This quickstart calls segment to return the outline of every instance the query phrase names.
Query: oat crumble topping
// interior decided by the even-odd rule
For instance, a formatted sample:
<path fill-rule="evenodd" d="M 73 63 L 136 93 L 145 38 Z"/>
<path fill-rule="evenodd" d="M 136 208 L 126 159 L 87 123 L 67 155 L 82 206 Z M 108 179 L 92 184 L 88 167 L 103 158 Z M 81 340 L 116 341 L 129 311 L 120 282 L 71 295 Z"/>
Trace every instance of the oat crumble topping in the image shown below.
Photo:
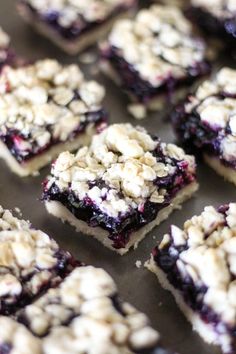
<path fill-rule="evenodd" d="M 46 187 L 48 190 L 54 183 L 62 192 L 70 189 L 77 196 L 79 200 L 83 200 L 87 197 L 91 199 L 95 205 L 99 206 L 100 210 L 110 216 L 115 218 L 119 215 L 124 215 L 132 209 L 142 208 L 143 203 L 148 199 L 154 203 L 163 204 L 167 191 L 163 188 L 159 188 L 155 183 L 156 179 L 171 176 L 177 171 L 177 163 L 181 161 L 185 161 L 187 170 L 189 174 L 195 174 L 195 161 L 193 157 L 185 154 L 182 149 L 172 144 L 161 143 L 158 138 L 152 138 L 143 127 L 134 127 L 129 124 L 115 124 L 110 126 L 101 133 L 93 137 L 90 147 L 81 148 L 75 155 L 68 152 L 65 152 L 60 155 L 53 166 L 51 174 Z M 162 163 L 158 158 L 157 149 L 160 149 L 164 157 Z"/>
<path fill-rule="evenodd" d="M 29 222 L 16 218 L 9 210 L 4 210 L 0 205 L 0 314 L 10 314 L 15 312 L 19 308 L 23 307 L 44 289 L 57 284 L 64 277 L 72 270 L 72 256 L 68 253 L 59 249 L 58 244 L 43 232 L 32 228 Z"/>
<path fill-rule="evenodd" d="M 189 22 L 177 7 L 171 6 L 154 5 L 147 9 L 142 9 L 137 15 L 135 20 L 127 19 L 117 21 L 109 37 L 109 45 L 115 48 L 122 57 L 130 64 L 131 64 L 144 80 L 148 81 L 153 87 L 158 87 L 162 85 L 164 81 L 171 77 L 177 79 L 181 79 L 188 74 L 188 69 L 196 66 L 204 60 L 206 52 L 204 43 L 192 35 L 192 29 Z"/>
<path fill-rule="evenodd" d="M 105 20 L 113 11 L 122 6 L 127 7 L 131 6 L 135 1 L 131 0 L 71 0 L 23 0 L 27 3 L 40 14 L 42 15 L 46 14 L 51 11 L 59 14 L 58 22 L 60 26 L 67 28 L 71 27 L 75 22 L 82 18 L 88 22 L 99 22 Z"/>
<path fill-rule="evenodd" d="M 43 283 L 50 280 L 52 276 L 50 270 L 57 265 L 58 260 L 56 254 L 59 249 L 55 241 L 51 240 L 45 233 L 31 229 L 33 230 L 22 230 L 0 231 L 0 262 L 1 266 L 0 285 L 0 297 L 5 299 L 9 303 L 24 292 L 24 287 L 27 287 L 27 290 L 34 295 L 36 294 Z"/>
<path fill-rule="evenodd" d="M 219 315 L 223 322 L 227 324 L 230 328 L 235 328 L 236 324 L 236 258 L 235 254 L 236 240 L 236 203 L 232 203 L 227 206 L 223 206 L 217 210 L 211 206 L 206 207 L 200 216 L 195 216 L 191 219 L 185 222 L 183 230 L 175 226 L 171 227 L 170 233 L 165 236 L 159 248 L 161 253 L 167 247 L 172 247 L 174 254 L 179 251 L 176 264 L 181 275 L 182 279 L 191 278 L 196 288 L 206 287 L 203 303 L 213 309 L 215 313 Z"/>
<path fill-rule="evenodd" d="M 80 129 L 85 130 L 87 124 L 91 125 L 96 123 L 89 123 L 88 115 L 101 111 L 101 103 L 104 96 L 104 88 L 94 81 L 86 81 L 78 66 L 73 64 L 64 67 L 55 60 L 48 59 L 37 61 L 35 64 L 15 69 L 10 67 L 4 67 L 0 80 L 0 136 L 4 141 L 8 139 L 8 135 L 16 131 L 16 135 L 11 142 L 20 153 L 22 159 L 29 154 L 32 150 L 38 153 L 53 143 L 62 142 L 73 139 L 74 135 L 79 133 Z"/>
<path fill-rule="evenodd" d="M 26 220 L 19 219 L 12 214 L 10 210 L 5 210 L 1 205 L 0 208 L 0 233 L 1 231 L 14 230 L 27 230 L 31 227 L 30 226 L 29 222 L 25 221 Z"/>
<path fill-rule="evenodd" d="M 157 344 L 159 337 L 158 333 L 150 327 L 148 318 L 130 305 L 126 303 L 119 302 L 118 308 L 112 297 L 116 294 L 116 286 L 114 282 L 104 270 L 91 267 L 82 267 L 73 272 L 71 277 L 66 280 L 60 291 L 61 295 L 60 299 L 64 299 L 66 306 L 74 307 L 77 315 L 68 327 L 63 327 L 55 326 L 47 337 L 43 340 L 43 347 L 45 354 L 54 352 L 61 353 L 84 353 L 93 354 L 96 347 L 96 353 L 123 354 L 136 352 L 135 351 L 153 347 Z M 49 317 L 53 317 L 53 307 L 50 311 L 48 306 Z M 74 286 L 75 279 L 77 286 Z M 43 311 L 40 307 L 38 310 Z M 69 293 L 69 298 L 66 297 Z"/>
<path fill-rule="evenodd" d="M 207 1 L 203 0 L 191 0 L 191 4 L 196 7 L 199 7 L 211 13 L 217 17 L 221 20 L 223 17 L 223 19 L 232 18 L 236 13 L 236 5 L 235 0 L 211 0 Z"/>
<path fill-rule="evenodd" d="M 34 334 L 38 336 L 45 336 L 52 328 L 70 323 L 75 316 L 82 316 L 83 312 L 83 308 L 93 300 L 107 298 L 115 296 L 117 291 L 115 284 L 108 274 L 102 269 L 90 267 L 80 267 L 82 268 L 77 268 L 61 283 L 59 287 L 50 290 L 38 300 L 32 304 L 28 306 L 18 314 L 18 318 L 29 327 Z M 90 287 L 92 283 L 94 287 Z"/>
<path fill-rule="evenodd" d="M 20 354 L 42 354 L 40 341 L 36 338 L 22 325 L 11 319 L 7 317 L 0 316 L 0 329 L 1 327 L 0 336 L 0 348 L 3 347 L 6 351 L 8 353 L 7 349 L 9 349 L 9 353 Z"/>

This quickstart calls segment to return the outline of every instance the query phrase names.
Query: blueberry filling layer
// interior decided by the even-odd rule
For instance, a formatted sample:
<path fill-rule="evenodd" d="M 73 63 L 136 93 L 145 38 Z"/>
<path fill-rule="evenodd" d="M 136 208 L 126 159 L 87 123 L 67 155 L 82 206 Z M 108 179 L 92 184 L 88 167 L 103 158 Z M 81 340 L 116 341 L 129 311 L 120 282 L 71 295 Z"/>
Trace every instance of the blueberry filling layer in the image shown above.
<path fill-rule="evenodd" d="M 172 114 L 172 121 L 178 140 L 183 144 L 187 151 L 196 153 L 198 155 L 205 154 L 209 155 L 213 157 L 217 157 L 226 167 L 230 167 L 236 170 L 236 156 L 226 160 L 222 152 L 222 143 L 225 138 L 232 134 L 230 127 L 228 122 L 224 129 L 220 129 L 216 126 L 214 127 L 209 124 L 205 121 L 201 120 L 200 115 L 197 110 L 202 101 L 195 107 L 189 112 L 186 111 L 186 105 L 191 102 L 191 95 L 184 103 L 177 106 L 175 110 Z M 236 95 L 230 95 L 226 93 L 222 92 L 223 93 L 215 95 L 220 101 L 224 102 L 225 99 L 230 98 L 236 99 Z"/>
<path fill-rule="evenodd" d="M 20 4 L 27 7 L 27 8 L 31 13 L 35 20 L 44 23 L 54 30 L 63 38 L 67 40 L 72 40 L 70 41 L 78 40 L 82 35 L 90 32 L 105 24 L 112 19 L 113 19 L 134 6 L 120 5 L 116 6 L 110 13 L 108 17 L 104 19 L 92 21 L 88 21 L 82 14 L 78 14 L 77 19 L 73 21 L 72 25 L 66 26 L 62 26 L 60 23 L 60 15 L 61 15 L 59 11 L 53 9 L 49 9 L 44 12 L 40 12 L 29 3 L 28 1 L 20 0 Z"/>
<path fill-rule="evenodd" d="M 194 22 L 198 24 L 205 32 L 218 38 L 226 44 L 230 46 L 235 47 L 236 27 L 236 16 L 232 16 L 232 18 L 220 18 L 215 16 L 211 13 L 199 7 L 191 7 L 187 12 L 188 17 Z"/>
<path fill-rule="evenodd" d="M 102 58 L 109 61 L 112 67 L 118 75 L 118 76 L 121 81 L 123 89 L 133 96 L 139 102 L 146 104 L 152 99 L 162 95 L 166 95 L 167 100 L 171 101 L 175 93 L 178 88 L 184 87 L 190 84 L 197 78 L 205 75 L 210 72 L 210 66 L 208 62 L 204 61 L 197 63 L 192 67 L 187 68 L 187 74 L 181 78 L 175 78 L 170 74 L 168 78 L 163 78 L 163 83 L 159 87 L 155 87 L 149 82 L 141 78 L 138 71 L 136 70 L 134 66 L 126 61 L 119 50 L 119 49 L 113 46 L 109 46 L 109 48 L 104 49 L 102 52 Z"/>
<path fill-rule="evenodd" d="M 19 163 L 23 163 L 28 161 L 33 158 L 43 153 L 52 147 L 58 144 L 64 142 L 59 139 L 54 139 L 52 132 L 53 126 L 49 124 L 45 127 L 45 132 L 49 133 L 51 137 L 49 141 L 45 146 L 41 146 L 32 138 L 31 134 L 26 135 L 19 131 L 15 130 L 13 128 L 0 131 L 0 138 L 7 147 L 11 153 L 16 159 Z M 68 141 L 72 141 L 77 138 L 78 138 L 80 134 L 86 133 L 86 128 L 93 123 L 97 131 L 107 122 L 107 114 L 104 109 L 99 109 L 101 110 L 86 113 L 84 120 L 79 122 L 78 128 L 73 131 L 68 137 Z M 29 147 L 27 146 L 29 141 L 30 143 Z"/>
<path fill-rule="evenodd" d="M 154 185 L 160 189 L 165 189 L 166 191 L 165 197 L 162 203 L 156 203 L 152 202 L 148 199 L 140 206 L 136 209 L 131 209 L 124 215 L 120 214 L 118 217 L 114 218 L 101 211 L 98 204 L 97 206 L 88 196 L 84 200 L 80 200 L 70 188 L 62 193 L 55 182 L 48 189 L 46 181 L 42 198 L 45 201 L 58 201 L 64 206 L 77 218 L 84 221 L 91 227 L 101 227 L 109 232 L 109 239 L 112 240 L 114 249 L 119 249 L 124 248 L 130 240 L 131 233 L 138 230 L 152 221 L 156 218 L 160 210 L 168 206 L 179 191 L 195 180 L 195 174 L 190 174 L 187 168 L 189 164 L 185 161 L 178 161 L 174 159 L 167 158 L 163 153 L 159 145 L 155 150 L 154 154 L 158 162 L 166 164 L 168 160 L 175 169 L 175 172 L 171 175 L 161 178 L 159 177 L 154 181 Z M 91 182 L 90 187 L 106 187 L 109 191 L 109 187 L 105 185 L 103 181 L 99 180 Z"/>

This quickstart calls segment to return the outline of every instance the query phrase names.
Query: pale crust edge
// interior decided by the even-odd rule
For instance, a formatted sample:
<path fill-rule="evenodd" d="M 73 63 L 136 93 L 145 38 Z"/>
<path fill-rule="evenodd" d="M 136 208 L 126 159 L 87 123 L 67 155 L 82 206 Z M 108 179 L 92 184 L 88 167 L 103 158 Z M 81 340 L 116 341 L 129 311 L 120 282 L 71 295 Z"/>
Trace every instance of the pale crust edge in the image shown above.
<path fill-rule="evenodd" d="M 235 186 L 236 184 L 236 170 L 230 167 L 228 167 L 222 164 L 220 160 L 216 157 L 212 157 L 206 154 L 204 154 L 204 159 L 206 163 L 220 175 L 224 177 L 227 181 L 232 182 Z"/>
<path fill-rule="evenodd" d="M 131 234 L 130 240 L 126 247 L 122 249 L 114 249 L 112 246 L 112 241 L 108 237 L 108 232 L 99 227 L 92 228 L 85 222 L 76 218 L 70 211 L 59 202 L 55 201 L 46 201 L 45 205 L 48 212 L 56 217 L 61 219 L 63 222 L 66 221 L 76 228 L 76 230 L 90 236 L 93 236 L 99 241 L 106 247 L 116 252 L 121 255 L 126 254 L 133 245 L 135 249 L 139 243 L 154 227 L 158 225 L 168 217 L 175 209 L 179 209 L 182 203 L 188 199 L 196 192 L 198 188 L 198 184 L 194 182 L 189 185 L 181 190 L 175 197 L 170 205 L 163 209 L 159 212 L 157 218 L 139 230 Z"/>

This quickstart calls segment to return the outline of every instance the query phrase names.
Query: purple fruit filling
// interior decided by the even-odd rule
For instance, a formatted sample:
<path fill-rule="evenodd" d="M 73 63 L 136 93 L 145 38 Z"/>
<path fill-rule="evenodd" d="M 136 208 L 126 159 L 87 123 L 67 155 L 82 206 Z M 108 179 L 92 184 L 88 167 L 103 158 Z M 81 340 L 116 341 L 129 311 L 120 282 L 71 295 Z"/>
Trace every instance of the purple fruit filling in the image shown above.
<path fill-rule="evenodd" d="M 94 21 L 90 22 L 85 19 L 81 14 L 78 14 L 78 18 L 73 22 L 71 26 L 67 27 L 63 27 L 60 23 L 59 18 L 61 13 L 52 9 L 45 12 L 46 13 L 41 13 L 26 1 L 20 0 L 20 4 L 28 9 L 31 13 L 35 20 L 46 24 L 51 28 L 63 38 L 67 40 L 72 40 L 70 41 L 76 40 L 82 35 L 94 30 L 96 30 L 99 26 L 104 25 L 109 21 L 114 18 L 133 7 L 135 3 L 130 6 L 124 4 L 118 6 L 110 13 L 108 18 L 102 19 L 98 21 Z"/>
<path fill-rule="evenodd" d="M 207 286 L 195 284 L 192 278 L 188 276 L 183 277 L 178 269 L 177 262 L 182 252 L 188 249 L 188 246 L 176 246 L 174 243 L 172 234 L 170 229 L 169 234 L 172 240 L 165 246 L 161 249 L 157 246 L 152 253 L 154 260 L 159 268 L 164 272 L 168 280 L 172 286 L 180 291 L 182 295 L 184 300 L 189 307 L 200 316 L 204 323 L 209 324 L 214 327 L 215 331 L 220 334 L 227 333 L 234 338 L 236 332 L 236 328 L 229 327 L 229 324 L 223 323 L 219 315 L 215 313 L 213 309 L 208 305 L 204 304 L 204 297 L 208 289 Z M 226 211 L 230 208 L 226 205 L 219 207 L 217 211 L 226 216 Z M 232 354 L 236 352 L 234 351 L 226 354 Z"/>
<path fill-rule="evenodd" d="M 212 35 L 220 40 L 230 47 L 235 47 L 236 41 L 235 42 L 236 36 L 236 17 L 232 15 L 232 18 L 223 18 L 221 19 L 216 17 L 209 12 L 199 7 L 191 7 L 187 12 L 187 16 L 194 22 L 198 25 L 208 34 Z"/>
<path fill-rule="evenodd" d="M 31 292 L 28 288 L 27 284 L 30 284 L 31 280 L 36 274 L 43 270 L 37 269 L 37 268 L 25 277 L 20 277 L 19 281 L 22 285 L 22 293 L 18 296 L 12 297 L 10 302 L 8 298 L 0 297 L 0 315 L 10 315 L 16 313 L 19 309 L 24 307 L 41 295 L 47 290 L 51 287 L 58 285 L 74 268 L 81 265 L 81 263 L 75 260 L 69 253 L 62 250 L 60 250 L 54 255 L 57 259 L 57 265 L 53 269 L 49 270 L 51 273 L 51 279 L 41 284 L 36 294 L 31 293 Z"/>
<path fill-rule="evenodd" d="M 138 101 L 138 102 L 146 104 L 152 99 L 162 95 L 166 95 L 167 100 L 171 101 L 176 89 L 190 84 L 197 78 L 205 75 L 210 72 L 210 66 L 208 62 L 204 61 L 200 63 L 196 63 L 194 67 L 189 67 L 187 70 L 187 75 L 181 78 L 176 79 L 170 74 L 168 78 L 163 78 L 163 83 L 160 87 L 155 87 L 149 82 L 141 78 L 138 72 L 133 65 L 129 63 L 124 59 L 120 53 L 119 49 L 113 46 L 110 46 L 102 51 L 102 58 L 110 63 L 112 67 L 118 75 L 124 90 Z"/>
<path fill-rule="evenodd" d="M 116 218 L 110 216 L 101 211 L 98 204 L 97 205 L 88 197 L 80 201 L 73 191 L 69 189 L 62 192 L 58 187 L 56 183 L 54 183 L 47 189 L 47 181 L 46 181 L 42 198 L 43 200 L 52 201 L 58 201 L 64 206 L 77 218 L 86 222 L 91 227 L 101 227 L 109 232 L 109 238 L 113 243 L 113 247 L 116 249 L 120 249 L 125 247 L 129 241 L 132 233 L 138 230 L 152 221 L 156 218 L 160 210 L 168 206 L 179 191 L 195 180 L 195 176 L 187 171 L 188 163 L 185 161 L 178 161 L 173 158 L 166 157 L 162 151 L 161 145 L 159 143 L 154 153 L 154 155 L 158 161 L 167 165 L 167 159 L 169 164 L 176 168 L 174 173 L 165 177 L 156 179 L 154 183 L 159 189 L 163 188 L 167 190 L 164 202 L 159 204 L 151 202 L 148 198 L 142 206 L 136 209 L 130 209 L 128 213 L 120 215 Z M 105 186 L 109 191 L 109 187 L 101 180 L 91 181 L 90 188 L 97 186 L 100 188 Z"/>
<path fill-rule="evenodd" d="M 236 169 L 236 159 L 228 160 L 224 159 L 221 148 L 221 142 L 227 135 L 232 134 L 228 123 L 226 129 L 213 129 L 213 127 L 201 120 L 199 113 L 197 111 L 198 105 L 190 112 L 186 112 L 185 106 L 189 101 L 190 103 L 191 95 L 185 102 L 177 106 L 171 117 L 174 128 L 178 139 L 184 146 L 188 152 L 194 152 L 198 155 L 205 154 L 215 157 L 219 158 L 222 163 L 227 167 L 230 167 Z M 236 97 L 223 92 L 216 96 L 221 100 L 228 98 L 236 98 Z"/>
<path fill-rule="evenodd" d="M 11 344 L 9 343 L 4 343 L 0 345 L 0 354 L 10 354 L 13 348 Z"/>
<path fill-rule="evenodd" d="M 0 131 L 0 138 L 7 147 L 11 153 L 16 159 L 20 163 L 26 162 L 32 158 L 37 156 L 43 153 L 52 147 L 57 144 L 61 143 L 63 142 L 58 139 L 53 138 L 52 131 L 52 126 L 48 125 L 44 129 L 49 132 L 51 136 L 50 141 L 43 147 L 38 145 L 36 141 L 31 144 L 31 148 L 25 148 L 25 143 L 31 140 L 31 135 L 26 135 L 19 131 L 13 129 L 9 129 L 5 131 Z M 78 128 L 72 132 L 68 138 L 69 141 L 75 139 L 81 134 L 85 133 L 86 129 L 90 124 L 94 124 L 98 132 L 103 125 L 107 123 L 107 113 L 102 109 L 93 112 L 89 112 L 85 114 L 85 120 L 80 122 Z"/>

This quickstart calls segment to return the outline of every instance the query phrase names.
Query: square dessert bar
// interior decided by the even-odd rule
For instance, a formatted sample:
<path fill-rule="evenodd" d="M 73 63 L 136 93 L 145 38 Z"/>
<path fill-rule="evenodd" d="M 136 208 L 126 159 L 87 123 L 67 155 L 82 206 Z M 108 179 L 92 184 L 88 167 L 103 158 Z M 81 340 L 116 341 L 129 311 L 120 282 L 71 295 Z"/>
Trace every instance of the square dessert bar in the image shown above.
<path fill-rule="evenodd" d="M 147 267 L 156 274 L 163 287 L 171 291 L 175 298 L 177 303 L 197 332 L 209 343 L 221 346 L 223 353 L 234 354 L 236 350 L 236 239 L 236 202 L 228 205 L 222 205 L 217 209 L 211 206 L 205 208 L 201 215 L 186 221 L 182 230 L 174 225 L 170 226 L 170 232 L 165 235 L 160 245 L 153 250 L 152 255 Z"/>
<path fill-rule="evenodd" d="M 159 339 L 159 333 L 150 327 L 150 322 L 146 315 L 138 311 L 134 307 L 120 300 L 114 280 L 102 269 L 87 266 L 75 269 L 58 288 L 51 290 L 38 300 L 21 312 L 16 321 L 0 316 L 0 324 L 1 328 L 0 335 L 0 353 L 11 354 L 50 354 L 55 353 L 68 354 L 171 354 L 170 352 L 162 348 Z M 25 348 L 28 343 L 29 348 Z"/>
<path fill-rule="evenodd" d="M 48 212 L 72 224 L 80 231 L 88 235 L 92 235 L 109 248 L 116 251 L 121 255 L 127 252 L 131 246 L 138 244 L 152 228 L 168 217 L 170 213 L 193 194 L 197 189 L 195 161 L 193 157 L 185 154 L 183 150 L 172 144 L 162 143 L 158 138 L 147 133 L 144 128 L 133 126 L 129 124 L 114 124 L 93 137 L 91 145 L 80 149 L 76 154 L 65 152 L 61 154 L 52 166 L 51 175 L 45 182 L 43 196 Z"/>
<path fill-rule="evenodd" d="M 14 172 L 21 176 L 25 176 L 37 173 L 40 168 L 48 164 L 61 152 L 65 150 L 73 150 L 89 143 L 92 135 L 104 126 L 106 119 L 106 114 L 101 105 L 104 94 L 104 88 L 94 81 L 86 81 L 77 65 L 62 66 L 55 60 L 46 59 L 38 61 L 31 65 L 24 66 L 17 69 L 5 66 L 0 77 L 0 155 Z"/>
<path fill-rule="evenodd" d="M 202 0 L 191 0 L 191 5 L 189 11 L 188 10 L 190 17 L 194 23 L 195 21 L 209 36 L 209 34 L 215 38 L 223 44 L 228 46 L 234 48 L 236 47 L 236 2 L 233 0 L 212 0 L 208 1 Z"/>
<path fill-rule="evenodd" d="M 69 253 L 61 250 L 55 241 L 49 238 L 49 236 L 42 232 L 31 228 L 28 222 L 19 219 L 13 216 L 9 210 L 5 210 L 0 207 L 0 315 L 8 315 L 14 313 L 19 309 L 26 305 L 48 288 L 56 285 L 79 263 L 75 261 Z"/>
<path fill-rule="evenodd" d="M 0 73 L 4 65 L 9 64 L 13 61 L 14 56 L 13 52 L 10 48 L 10 40 L 9 36 L 5 33 L 1 27 L 0 28 Z"/>
<path fill-rule="evenodd" d="M 194 37 L 190 23 L 184 16 L 179 8 L 171 6 L 154 5 L 147 9 L 142 9 L 137 15 L 135 19 L 125 19 L 117 21 L 112 30 L 107 41 L 101 45 L 101 66 L 102 70 L 114 79 L 128 94 L 136 104 L 153 109 L 161 109 L 170 102 L 174 102 L 185 95 L 189 86 L 193 81 L 209 72 L 210 67 L 206 59 L 206 51 L 205 44 L 201 39 Z"/>
<path fill-rule="evenodd" d="M 18 6 L 19 12 L 25 20 L 31 24 L 41 33 L 50 39 L 64 50 L 70 54 L 75 54 L 81 51 L 87 47 L 95 43 L 108 32 L 116 19 L 130 14 L 136 7 L 137 0 L 79 0 L 75 1 L 69 0 L 47 0 L 42 3 L 42 0 L 18 0 Z"/>
<path fill-rule="evenodd" d="M 172 116 L 172 120 L 178 139 L 190 150 L 202 153 L 205 160 L 213 169 L 228 180 L 236 184 L 236 70 L 226 68 L 222 68 L 217 74 L 214 79 L 202 83 L 194 94 L 190 95 L 183 103 L 177 107 Z"/>

